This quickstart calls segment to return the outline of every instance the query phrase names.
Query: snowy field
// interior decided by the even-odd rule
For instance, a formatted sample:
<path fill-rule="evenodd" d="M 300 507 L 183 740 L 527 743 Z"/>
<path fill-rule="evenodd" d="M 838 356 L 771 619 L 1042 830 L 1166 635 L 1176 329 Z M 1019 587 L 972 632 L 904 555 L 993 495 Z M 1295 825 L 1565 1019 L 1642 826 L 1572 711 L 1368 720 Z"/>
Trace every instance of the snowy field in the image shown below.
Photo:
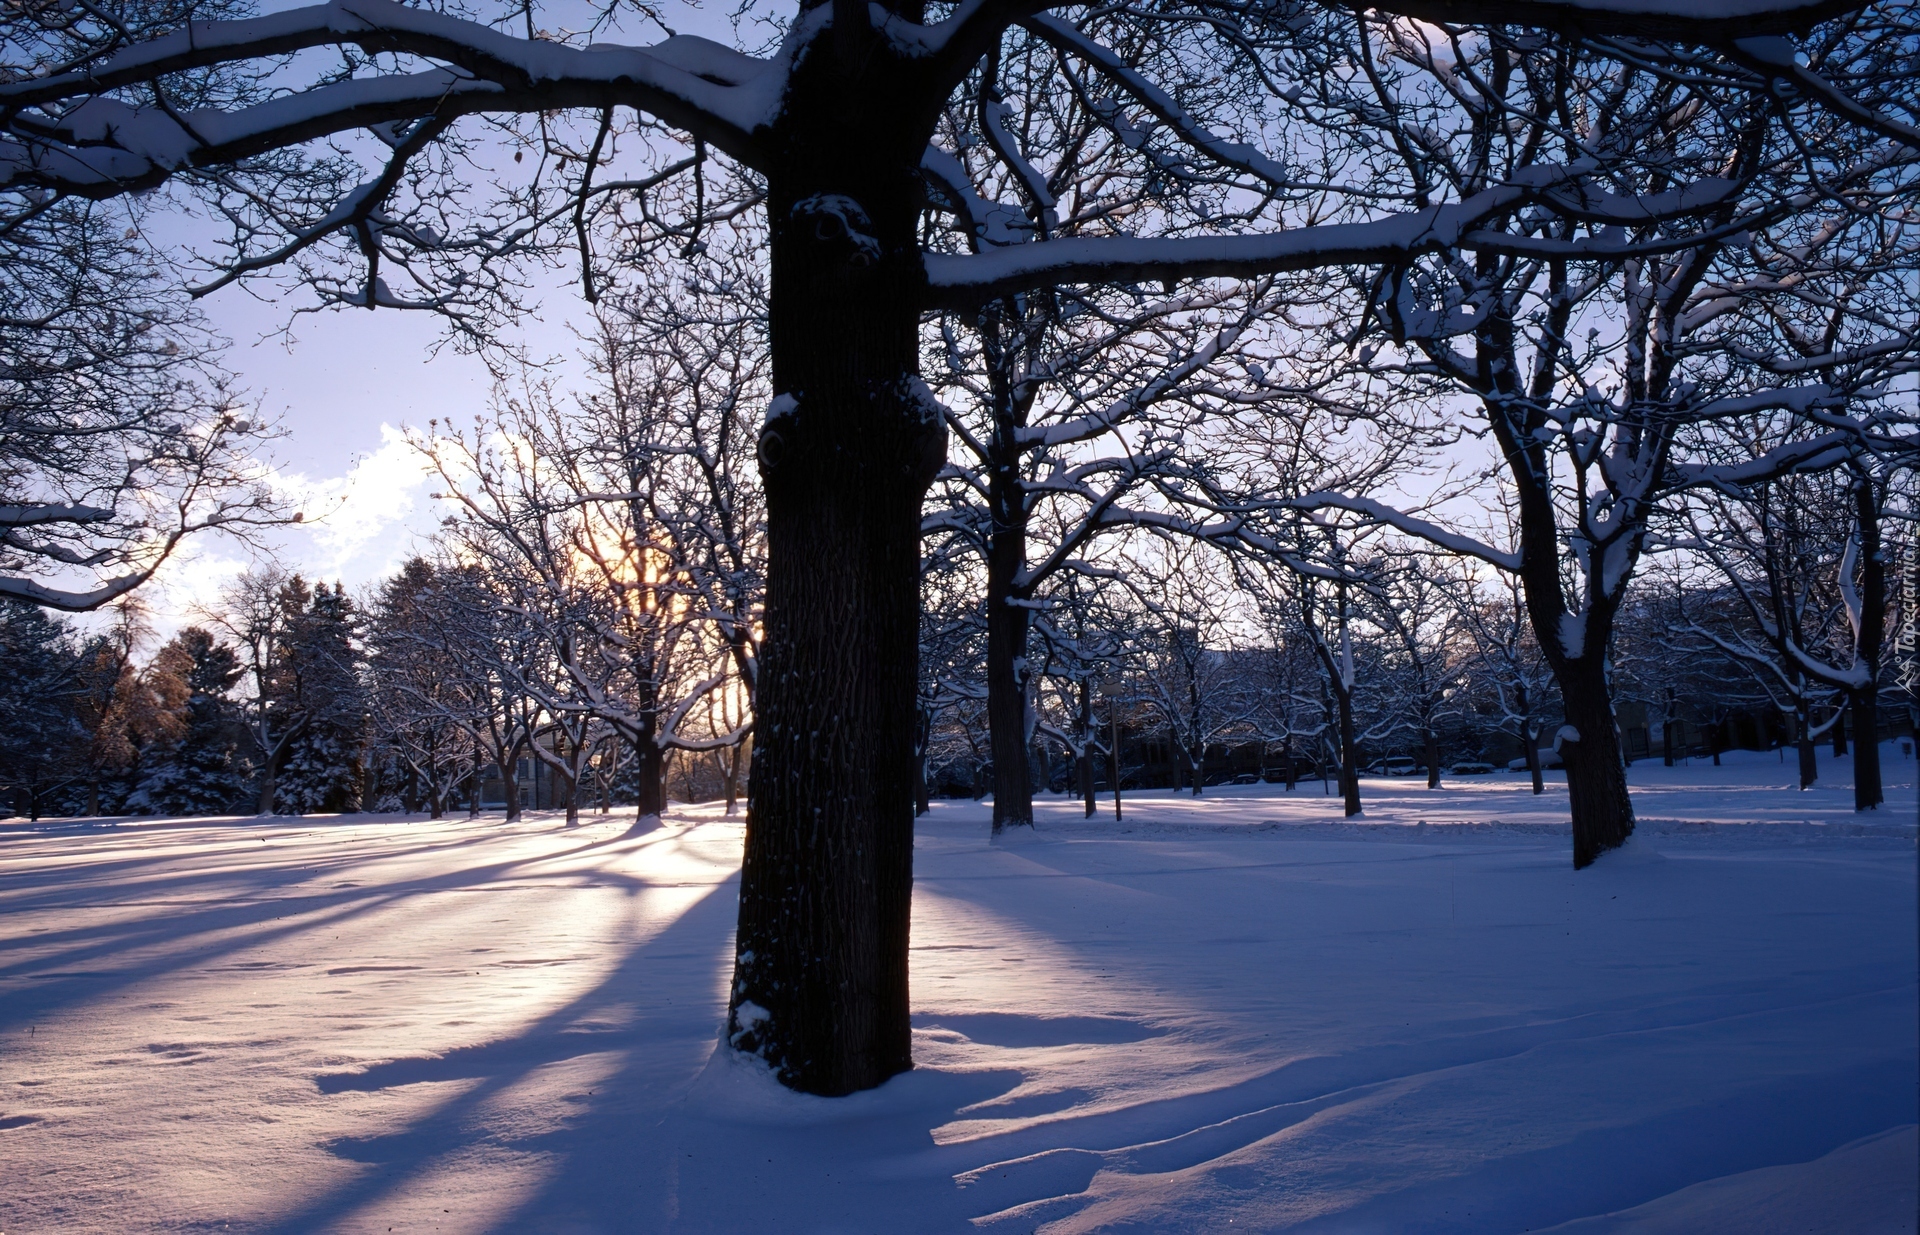
<path fill-rule="evenodd" d="M 1800 795 L 1776 756 L 1730 755 L 1727 767 L 1633 768 L 1642 832 L 1586 873 L 1570 870 L 1563 787 L 1535 800 L 1514 774 L 1461 780 L 1436 793 L 1411 780 L 1366 779 L 1367 823 L 1347 824 L 1317 783 L 1131 797 L 1120 825 L 1049 796 L 1036 834 L 990 845 L 984 805 L 940 803 L 919 826 L 913 960 L 917 1069 L 874 1092 L 836 1101 L 793 1096 L 716 1044 L 730 957 L 741 827 L 710 808 L 676 808 L 664 822 L 387 818 L 0 824 L 0 1231 L 692 1232 L 1143 1231 L 1726 1233 L 1912 1231 L 1916 1199 L 1915 765 L 1888 748 L 1891 803 L 1863 825 L 1850 811 L 1850 767 L 1822 754 L 1822 787 Z"/>

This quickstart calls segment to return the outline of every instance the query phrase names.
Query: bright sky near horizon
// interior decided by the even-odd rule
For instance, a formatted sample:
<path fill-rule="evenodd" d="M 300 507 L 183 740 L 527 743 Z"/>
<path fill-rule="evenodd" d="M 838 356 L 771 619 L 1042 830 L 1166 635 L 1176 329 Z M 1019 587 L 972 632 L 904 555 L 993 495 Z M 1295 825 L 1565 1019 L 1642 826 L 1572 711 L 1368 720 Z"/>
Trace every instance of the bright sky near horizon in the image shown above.
<path fill-rule="evenodd" d="M 271 450 L 277 482 L 311 521 L 273 533 L 259 555 L 226 537 L 202 537 L 184 547 L 146 598 L 161 635 L 190 620 L 194 607 L 210 600 L 258 555 L 315 579 L 341 581 L 353 589 L 391 572 L 435 521 L 418 453 L 405 441 L 402 426 L 424 426 L 431 417 L 463 417 L 484 409 L 491 383 L 479 358 L 436 347 L 438 323 L 400 312 L 340 312 L 303 316 L 288 341 L 277 336 L 297 301 L 265 302 L 231 289 L 204 307 L 235 345 L 228 358 L 259 411 L 282 426 L 286 434 Z"/>

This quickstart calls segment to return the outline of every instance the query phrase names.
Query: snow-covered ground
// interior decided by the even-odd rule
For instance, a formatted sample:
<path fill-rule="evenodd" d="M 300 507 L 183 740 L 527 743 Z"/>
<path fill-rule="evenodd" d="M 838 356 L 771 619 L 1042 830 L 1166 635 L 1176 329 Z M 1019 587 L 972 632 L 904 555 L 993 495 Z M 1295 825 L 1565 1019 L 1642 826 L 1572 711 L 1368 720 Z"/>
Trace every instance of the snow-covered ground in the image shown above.
<path fill-rule="evenodd" d="M 797 1097 L 715 1045 L 729 960 L 741 827 L 710 808 L 676 808 L 664 823 L 349 818 L 0 824 L 0 1230 L 653 1232 L 1176 1231 L 1723 1233 L 1912 1231 L 1916 1199 L 1915 765 L 1890 751 L 1891 804 L 1863 823 L 1851 813 L 1848 764 L 1822 756 L 1823 787 L 1800 795 L 1775 756 L 1731 755 L 1727 767 L 1633 768 L 1643 828 L 1629 847 L 1577 875 L 1570 869 L 1562 788 L 1535 800 L 1519 776 L 1474 777 L 1433 793 L 1414 780 L 1367 779 L 1367 823 L 1346 824 L 1317 784 L 1132 797 L 1122 824 L 1048 797 L 1038 832 L 991 845 L 983 805 L 941 803 L 919 826 L 913 962 L 917 1071 L 841 1101 Z"/>

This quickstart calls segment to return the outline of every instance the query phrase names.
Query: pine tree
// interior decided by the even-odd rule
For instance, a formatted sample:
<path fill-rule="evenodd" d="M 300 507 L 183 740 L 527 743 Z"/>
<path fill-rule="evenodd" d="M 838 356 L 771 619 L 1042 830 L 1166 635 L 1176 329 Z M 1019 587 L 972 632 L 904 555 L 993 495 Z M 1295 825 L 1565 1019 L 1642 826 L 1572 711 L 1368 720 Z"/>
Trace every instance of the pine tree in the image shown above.
<path fill-rule="evenodd" d="M 177 682 L 185 696 L 183 734 L 171 751 L 144 775 L 127 805 L 134 812 L 167 815 L 192 815 L 222 813 L 236 809 L 247 792 L 252 770 L 243 753 L 245 733 L 229 693 L 244 671 L 233 649 L 221 643 L 203 628 L 187 627 L 156 655 L 148 676 Z"/>
<path fill-rule="evenodd" d="M 278 777 L 277 808 L 284 813 L 351 812 L 360 809 L 364 781 L 367 699 L 359 677 L 352 604 L 340 585 L 316 587 L 309 596 L 298 577 L 290 581 L 284 595 L 289 608 L 280 662 L 272 688 L 299 722 Z"/>
<path fill-rule="evenodd" d="M 139 606 L 122 600 L 113 626 L 89 639 L 80 651 L 74 710 L 84 735 L 75 748 L 78 775 L 63 796 L 62 807 L 70 813 L 115 814 L 139 809 L 130 804 L 136 787 L 148 772 L 165 760 L 185 731 L 188 688 L 185 679 L 159 663 L 142 670 L 135 663 L 135 652 L 150 633 Z"/>
<path fill-rule="evenodd" d="M 46 808 L 51 794 L 74 775 L 73 751 L 85 739 L 74 708 L 80 657 L 68 624 L 34 605 L 0 600 L 0 815 L 11 811 L 36 819 Z"/>

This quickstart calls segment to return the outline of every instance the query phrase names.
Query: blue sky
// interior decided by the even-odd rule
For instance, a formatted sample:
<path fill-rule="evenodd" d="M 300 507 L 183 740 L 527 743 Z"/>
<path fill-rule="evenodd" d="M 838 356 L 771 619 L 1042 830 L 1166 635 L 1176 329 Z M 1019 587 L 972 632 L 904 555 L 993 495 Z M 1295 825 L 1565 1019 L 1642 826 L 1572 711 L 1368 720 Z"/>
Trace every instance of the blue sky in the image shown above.
<path fill-rule="evenodd" d="M 391 311 L 309 313 L 295 323 L 291 343 L 279 334 L 298 302 L 266 303 L 239 289 L 227 289 L 203 307 L 234 344 L 229 360 L 259 411 L 281 424 L 286 434 L 271 450 L 279 485 L 313 521 L 274 536 L 265 556 L 288 569 L 356 588 L 393 571 L 436 520 L 418 455 L 403 439 L 401 426 L 423 426 L 431 417 L 466 416 L 484 409 L 491 383 L 480 360 L 443 347 L 435 354 L 439 325 L 423 316 Z M 254 558 L 245 546 L 211 535 L 187 546 L 146 597 L 162 633 L 190 619 L 192 607 L 209 600 Z"/>

